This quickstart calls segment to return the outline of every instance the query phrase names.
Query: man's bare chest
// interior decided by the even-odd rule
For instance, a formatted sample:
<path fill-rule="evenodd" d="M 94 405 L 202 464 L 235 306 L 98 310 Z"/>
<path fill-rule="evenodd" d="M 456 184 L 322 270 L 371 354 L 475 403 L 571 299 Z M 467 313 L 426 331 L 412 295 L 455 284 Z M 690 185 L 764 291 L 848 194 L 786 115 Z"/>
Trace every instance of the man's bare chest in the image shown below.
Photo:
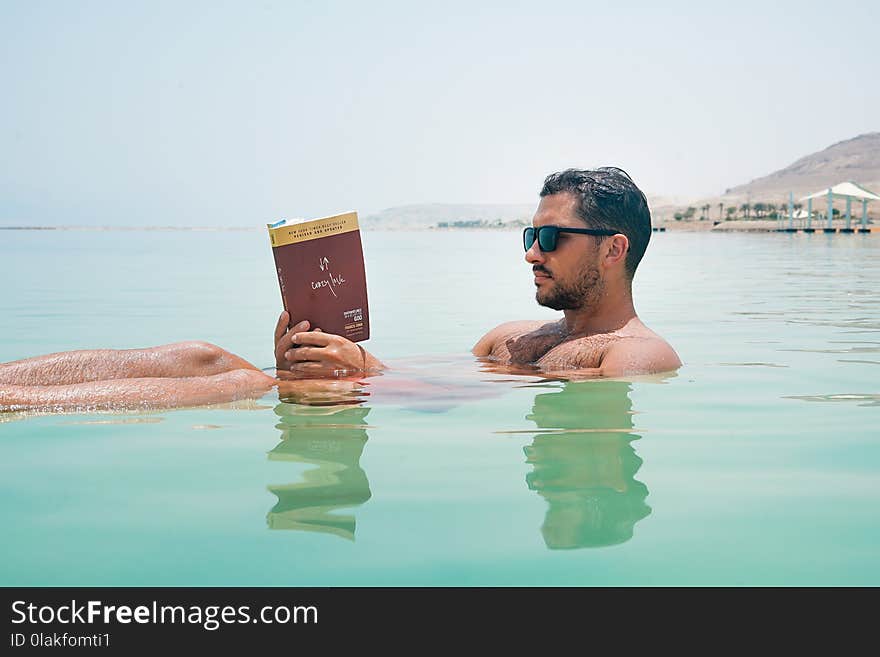
<path fill-rule="evenodd" d="M 595 368 L 600 366 L 605 353 L 610 345 L 619 339 L 619 335 L 607 334 L 570 339 L 556 332 L 540 330 L 519 335 L 509 336 L 497 342 L 493 347 L 491 355 L 497 361 L 509 364 L 532 364 L 547 368 Z"/>

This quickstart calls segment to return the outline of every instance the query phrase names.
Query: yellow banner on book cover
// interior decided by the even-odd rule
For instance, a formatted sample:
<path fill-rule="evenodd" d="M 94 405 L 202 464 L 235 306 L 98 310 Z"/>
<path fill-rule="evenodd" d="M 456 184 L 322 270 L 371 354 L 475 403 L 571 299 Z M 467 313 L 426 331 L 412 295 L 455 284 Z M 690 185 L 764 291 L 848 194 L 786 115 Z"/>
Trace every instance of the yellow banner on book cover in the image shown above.
<path fill-rule="evenodd" d="M 298 223 L 274 227 L 270 223 L 268 227 L 272 246 L 277 247 L 302 242 L 321 237 L 325 237 L 359 230 L 357 215 L 356 211 Z"/>

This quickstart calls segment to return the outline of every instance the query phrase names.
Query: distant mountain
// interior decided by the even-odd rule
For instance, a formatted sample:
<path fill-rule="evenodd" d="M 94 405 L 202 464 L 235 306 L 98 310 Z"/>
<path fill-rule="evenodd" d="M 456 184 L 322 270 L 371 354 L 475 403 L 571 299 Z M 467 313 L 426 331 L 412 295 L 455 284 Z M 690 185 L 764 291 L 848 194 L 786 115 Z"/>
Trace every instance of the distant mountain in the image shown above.
<path fill-rule="evenodd" d="M 669 223 L 676 212 L 684 212 L 688 206 L 700 208 L 706 204 L 710 205 L 709 216 L 713 221 L 720 218 L 720 203 L 724 208 L 737 207 L 741 204 L 761 202 L 776 204 L 787 204 L 789 192 L 793 192 L 796 200 L 805 195 L 844 181 L 852 181 L 880 194 L 880 132 L 871 132 L 837 143 L 821 151 L 802 157 L 787 167 L 747 183 L 726 190 L 722 195 L 700 199 L 649 195 L 648 200 L 655 223 Z M 421 204 L 392 207 L 361 219 L 364 228 L 426 228 L 445 223 L 484 221 L 490 224 L 512 224 L 529 223 L 537 205 L 537 198 L 533 204 Z M 869 206 L 869 214 L 876 215 L 877 209 Z"/>
<path fill-rule="evenodd" d="M 823 150 L 806 156 L 783 168 L 770 174 L 726 190 L 723 194 L 712 197 L 684 199 L 669 203 L 650 203 L 654 223 L 680 225 L 673 220 L 675 213 L 683 213 L 689 208 L 696 210 L 693 219 L 698 225 L 703 206 L 709 205 L 708 220 L 731 219 L 726 209 L 739 208 L 744 204 L 765 203 L 787 208 L 790 193 L 794 194 L 795 204 L 804 196 L 822 190 L 840 182 L 851 181 L 876 192 L 880 192 L 880 132 L 867 133 L 835 144 Z M 878 209 L 869 204 L 868 211 L 869 217 L 876 216 Z M 738 210 L 735 218 L 741 218 L 742 212 Z"/>
<path fill-rule="evenodd" d="M 382 228 L 421 229 L 446 224 L 451 225 L 457 222 L 486 222 L 491 225 L 503 224 L 514 226 L 530 224 L 538 203 L 538 198 L 532 204 L 417 204 L 393 207 L 361 218 L 360 223 L 365 228 Z M 648 196 L 648 202 L 652 207 L 657 204 L 667 205 L 686 202 L 678 197 L 656 197 Z"/>
<path fill-rule="evenodd" d="M 794 192 L 796 198 L 818 191 L 840 182 L 853 181 L 875 191 L 880 190 L 880 132 L 871 132 L 835 144 L 823 150 L 803 157 L 787 167 L 742 185 L 726 190 L 719 201 L 743 200 L 778 202 L 787 199 L 789 192 Z"/>
<path fill-rule="evenodd" d="M 537 204 L 436 204 L 420 204 L 392 207 L 375 214 L 366 216 L 360 222 L 366 228 L 427 228 L 445 222 L 450 224 L 459 221 L 485 221 L 491 224 L 496 223 L 530 222 Z"/>

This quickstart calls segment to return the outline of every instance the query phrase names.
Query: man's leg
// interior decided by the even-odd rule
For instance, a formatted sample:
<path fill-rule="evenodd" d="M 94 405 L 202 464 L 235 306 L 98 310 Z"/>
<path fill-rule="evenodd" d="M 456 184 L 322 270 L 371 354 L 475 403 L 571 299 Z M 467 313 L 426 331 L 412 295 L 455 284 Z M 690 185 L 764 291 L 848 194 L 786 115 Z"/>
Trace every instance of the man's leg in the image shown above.
<path fill-rule="evenodd" d="M 64 385 L 38 386 L 0 385 L 0 411 L 37 410 L 61 411 L 70 410 L 103 410 L 148 409 L 194 406 L 227 402 L 259 396 L 271 389 L 277 382 L 271 377 L 255 369 L 238 369 L 212 375 L 180 378 L 130 378 L 95 381 Z"/>
<path fill-rule="evenodd" d="M 192 341 L 176 343 L 143 349 L 117 350 L 97 350 L 62 352 L 8 363 L 0 364 L 0 384 L 9 384 L 21 386 L 54 386 L 122 379 L 204 377 L 240 369 L 259 370 L 255 366 L 235 355 L 207 342 Z"/>

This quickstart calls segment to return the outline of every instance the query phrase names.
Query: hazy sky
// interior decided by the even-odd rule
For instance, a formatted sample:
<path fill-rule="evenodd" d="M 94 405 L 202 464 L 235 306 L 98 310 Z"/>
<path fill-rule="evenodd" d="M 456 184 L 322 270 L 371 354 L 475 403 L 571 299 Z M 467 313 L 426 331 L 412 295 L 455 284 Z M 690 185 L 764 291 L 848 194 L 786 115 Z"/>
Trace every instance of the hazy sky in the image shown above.
<path fill-rule="evenodd" d="M 492 203 L 534 202 L 544 174 L 571 166 L 621 165 L 648 194 L 688 195 L 713 194 L 786 165 L 801 156 L 855 135 L 880 129 L 880 2 L 866 2 L 555 2 L 103 2 L 0 0 L 0 224 L 87 224 L 256 225 L 285 216 L 315 216 L 351 208 L 367 213 L 396 205 L 433 202 Z"/>

